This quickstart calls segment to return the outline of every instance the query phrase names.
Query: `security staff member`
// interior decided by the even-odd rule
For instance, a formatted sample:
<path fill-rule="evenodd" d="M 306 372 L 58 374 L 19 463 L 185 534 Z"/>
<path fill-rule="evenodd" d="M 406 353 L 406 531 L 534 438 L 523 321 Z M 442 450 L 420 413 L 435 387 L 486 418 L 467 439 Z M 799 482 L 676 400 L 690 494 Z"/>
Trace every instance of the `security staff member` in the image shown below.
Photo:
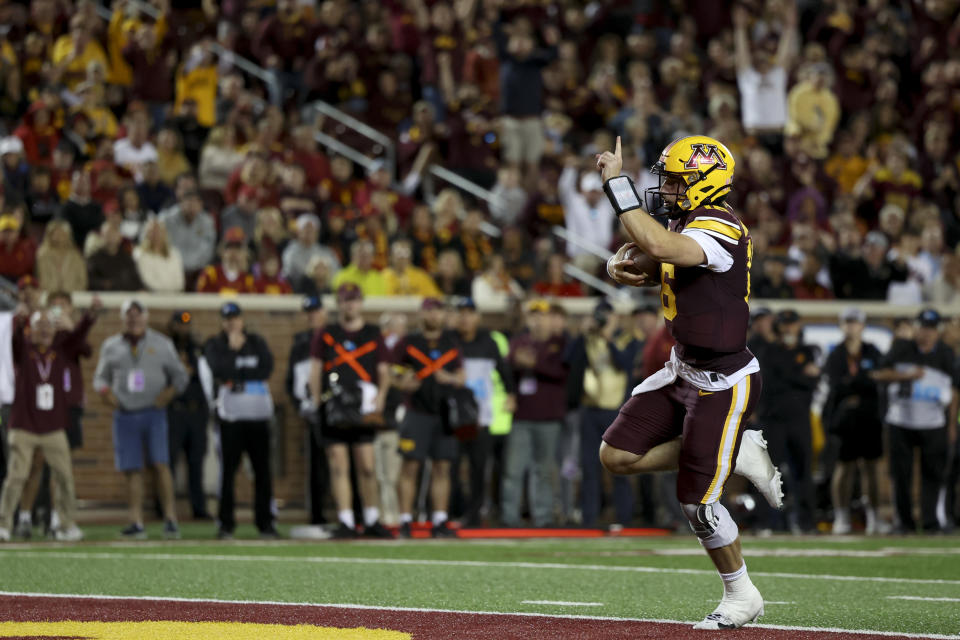
<path fill-rule="evenodd" d="M 194 518 L 198 520 L 208 520 L 212 519 L 206 508 L 202 477 L 203 460 L 207 450 L 207 428 L 209 413 L 207 402 L 198 374 L 198 360 L 201 355 L 201 346 L 192 333 L 192 315 L 186 311 L 174 311 L 168 325 L 168 332 L 180 358 L 191 380 L 185 391 L 173 399 L 167 409 L 169 432 L 171 475 L 175 475 L 175 465 L 180 450 L 184 451 L 187 459 L 189 495 Z"/>
<path fill-rule="evenodd" d="M 271 507 L 272 497 L 272 482 L 270 466 L 270 440 L 269 421 L 273 418 L 274 407 L 268 384 L 275 361 L 264 338 L 245 329 L 241 308 L 234 302 L 227 302 L 221 307 L 222 331 L 208 340 L 204 348 L 204 357 L 209 369 L 221 432 L 222 474 L 218 538 L 231 540 L 236 525 L 234 510 L 234 480 L 243 452 L 247 453 L 253 467 L 255 478 L 255 523 L 262 539 L 278 538 Z"/>
<path fill-rule="evenodd" d="M 327 320 L 320 296 L 310 296 L 303 299 L 302 308 L 305 313 L 308 328 L 295 334 L 289 355 L 285 387 L 293 405 L 304 419 L 306 427 L 306 449 L 308 453 L 309 477 L 308 496 L 311 524 L 318 525 L 327 523 L 323 513 L 323 499 L 327 480 L 327 464 L 322 445 L 316 402 L 310 395 L 309 386 L 310 362 L 310 348 L 314 337 L 322 332 Z"/>
<path fill-rule="evenodd" d="M 758 410 L 760 424 L 764 426 L 771 458 L 776 466 L 788 468 L 791 490 L 786 494 L 794 497 L 787 507 L 787 516 L 791 530 L 813 530 L 814 485 L 812 475 L 812 436 L 810 418 L 810 406 L 821 370 L 816 363 L 816 348 L 802 343 L 802 328 L 798 314 L 793 310 L 782 310 L 775 316 L 774 325 L 777 340 L 757 354 L 763 371 L 765 388 L 760 400 Z"/>
<path fill-rule="evenodd" d="M 912 490 L 914 450 L 919 448 L 921 459 L 921 501 L 922 527 L 924 532 L 937 532 L 948 524 L 938 519 L 937 506 L 940 489 L 945 478 L 950 443 L 955 442 L 957 425 L 958 387 L 954 371 L 954 351 L 940 340 L 941 317 L 935 309 L 925 309 L 918 317 L 918 327 L 915 339 L 895 341 L 885 359 L 883 369 L 874 373 L 874 380 L 891 383 L 887 387 L 888 406 L 885 420 L 889 427 L 890 461 L 896 511 L 901 533 L 912 533 L 917 530 L 913 513 Z"/>

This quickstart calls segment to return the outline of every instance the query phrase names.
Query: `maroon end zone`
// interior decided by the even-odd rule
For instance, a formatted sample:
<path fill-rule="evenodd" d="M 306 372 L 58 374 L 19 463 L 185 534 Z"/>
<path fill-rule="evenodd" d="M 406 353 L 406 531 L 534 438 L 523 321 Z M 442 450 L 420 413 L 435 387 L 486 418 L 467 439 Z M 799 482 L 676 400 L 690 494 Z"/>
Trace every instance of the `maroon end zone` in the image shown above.
<path fill-rule="evenodd" d="M 584 640 L 591 639 L 618 640 L 710 638 L 729 637 L 729 632 L 695 631 L 685 624 L 614 620 L 580 619 L 566 617 L 485 614 L 350 608 L 314 605 L 291 605 L 189 601 L 20 596 L 0 596 L 0 620 L 12 622 L 48 622 L 69 620 L 84 622 L 135 622 L 163 620 L 197 622 L 236 622 L 297 625 L 312 624 L 325 627 L 385 629 L 410 633 L 415 640 L 492 639 Z M 749 627 L 736 631 L 736 640 L 887 640 L 891 635 L 790 630 Z"/>

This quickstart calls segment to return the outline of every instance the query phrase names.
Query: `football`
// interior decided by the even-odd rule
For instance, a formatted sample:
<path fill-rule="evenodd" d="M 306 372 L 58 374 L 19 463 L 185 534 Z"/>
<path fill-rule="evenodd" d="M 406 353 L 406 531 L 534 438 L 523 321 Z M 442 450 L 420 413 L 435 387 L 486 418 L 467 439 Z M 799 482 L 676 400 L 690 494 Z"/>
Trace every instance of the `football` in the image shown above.
<path fill-rule="evenodd" d="M 630 247 L 625 254 L 623 258 L 635 261 L 633 265 L 626 267 L 626 271 L 634 274 L 647 276 L 646 286 L 656 286 L 660 284 L 660 262 L 654 260 L 645 254 L 638 247 Z"/>

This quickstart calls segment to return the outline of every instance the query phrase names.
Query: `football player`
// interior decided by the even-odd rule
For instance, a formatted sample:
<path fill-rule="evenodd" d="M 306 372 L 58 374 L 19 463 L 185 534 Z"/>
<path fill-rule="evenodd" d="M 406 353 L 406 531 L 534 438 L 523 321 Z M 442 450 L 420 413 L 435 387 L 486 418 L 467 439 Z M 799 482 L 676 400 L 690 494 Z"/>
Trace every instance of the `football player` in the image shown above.
<path fill-rule="evenodd" d="M 611 473 L 626 474 L 678 469 L 677 495 L 685 515 L 721 575 L 724 589 L 720 605 L 694 629 L 732 629 L 754 621 L 763 614 L 763 598 L 748 576 L 743 558 L 737 526 L 720 501 L 726 479 L 733 470 L 749 478 L 775 507 L 782 504 L 780 475 L 770 460 L 760 432 L 742 430 L 761 392 L 760 364 L 746 346 L 749 306 L 752 241 L 748 230 L 725 201 L 732 184 L 735 160 L 723 143 L 703 135 L 680 138 L 666 147 L 652 170 L 659 178 L 659 186 L 648 189 L 642 201 L 629 177 L 620 175 L 622 160 L 619 137 L 614 150 L 597 156 L 605 191 L 630 239 L 608 262 L 608 273 L 618 283 L 638 286 L 648 284 L 658 264 L 661 303 L 666 324 L 677 344 L 664 368 L 637 386 L 603 436 L 600 459 Z M 666 228 L 653 217 L 666 215 L 669 219 Z"/>

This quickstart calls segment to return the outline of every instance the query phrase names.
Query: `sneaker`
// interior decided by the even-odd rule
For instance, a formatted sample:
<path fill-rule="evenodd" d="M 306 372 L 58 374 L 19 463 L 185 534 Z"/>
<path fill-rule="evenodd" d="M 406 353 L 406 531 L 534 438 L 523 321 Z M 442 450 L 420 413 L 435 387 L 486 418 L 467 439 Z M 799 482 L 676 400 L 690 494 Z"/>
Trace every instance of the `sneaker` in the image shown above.
<path fill-rule="evenodd" d="M 739 451 L 736 461 L 734 472 L 748 479 L 772 506 L 780 510 L 783 505 L 783 495 L 781 474 L 770 458 L 766 442 L 762 436 L 762 432 L 757 430 L 744 430 Z"/>
<path fill-rule="evenodd" d="M 374 523 L 374 524 L 364 528 L 363 535 L 364 537 L 384 539 L 394 539 L 394 535 L 390 530 L 385 527 L 378 521 Z"/>
<path fill-rule="evenodd" d="M 717 608 L 702 621 L 692 627 L 698 630 L 722 630 L 735 629 L 755 621 L 764 614 L 764 605 L 762 596 L 754 586 L 751 591 L 745 595 L 734 599 L 724 596 Z"/>
<path fill-rule="evenodd" d="M 139 540 L 143 540 L 147 539 L 147 534 L 143 526 L 133 522 L 120 532 L 121 537 L 129 539 Z"/>
<path fill-rule="evenodd" d="M 434 538 L 452 538 L 457 537 L 456 531 L 449 526 L 449 521 L 445 521 L 437 525 L 434 525 L 431 530 L 431 536 Z"/>
<path fill-rule="evenodd" d="M 341 521 L 338 527 L 333 531 L 332 536 L 333 539 L 339 539 L 343 540 L 348 539 L 355 539 L 359 537 L 359 533 L 353 528 L 349 527 Z"/>
<path fill-rule="evenodd" d="M 9 530 L 5 528 L 0 527 L 0 542 L 9 542 L 11 539 L 11 534 Z"/>
<path fill-rule="evenodd" d="M 218 529 L 216 537 L 219 540 L 233 540 L 234 536 L 233 532 L 225 529 Z"/>
<path fill-rule="evenodd" d="M 83 540 L 84 534 L 76 525 L 73 525 L 67 529 L 57 529 L 54 533 L 54 539 L 58 541 L 69 542 L 77 542 Z"/>
<path fill-rule="evenodd" d="M 408 539 L 412 538 L 411 524 L 408 522 L 406 522 L 401 524 L 399 528 L 397 537 L 401 538 Z"/>
<path fill-rule="evenodd" d="M 841 516 L 835 516 L 832 526 L 831 533 L 835 535 L 846 535 L 851 533 L 852 527 L 849 518 L 839 517 Z"/>
<path fill-rule="evenodd" d="M 259 538 L 262 540 L 279 540 L 281 537 L 279 533 L 275 528 L 271 527 L 271 528 L 264 530 L 259 531 Z"/>
<path fill-rule="evenodd" d="M 32 520 L 29 516 L 25 517 L 21 516 L 13 531 L 14 536 L 25 539 L 30 539 L 32 536 L 32 528 L 33 530 Z"/>
<path fill-rule="evenodd" d="M 164 524 L 163 533 L 163 538 L 168 539 L 176 540 L 181 538 L 181 533 L 179 529 L 178 525 L 175 521 L 171 520 L 167 520 Z"/>

